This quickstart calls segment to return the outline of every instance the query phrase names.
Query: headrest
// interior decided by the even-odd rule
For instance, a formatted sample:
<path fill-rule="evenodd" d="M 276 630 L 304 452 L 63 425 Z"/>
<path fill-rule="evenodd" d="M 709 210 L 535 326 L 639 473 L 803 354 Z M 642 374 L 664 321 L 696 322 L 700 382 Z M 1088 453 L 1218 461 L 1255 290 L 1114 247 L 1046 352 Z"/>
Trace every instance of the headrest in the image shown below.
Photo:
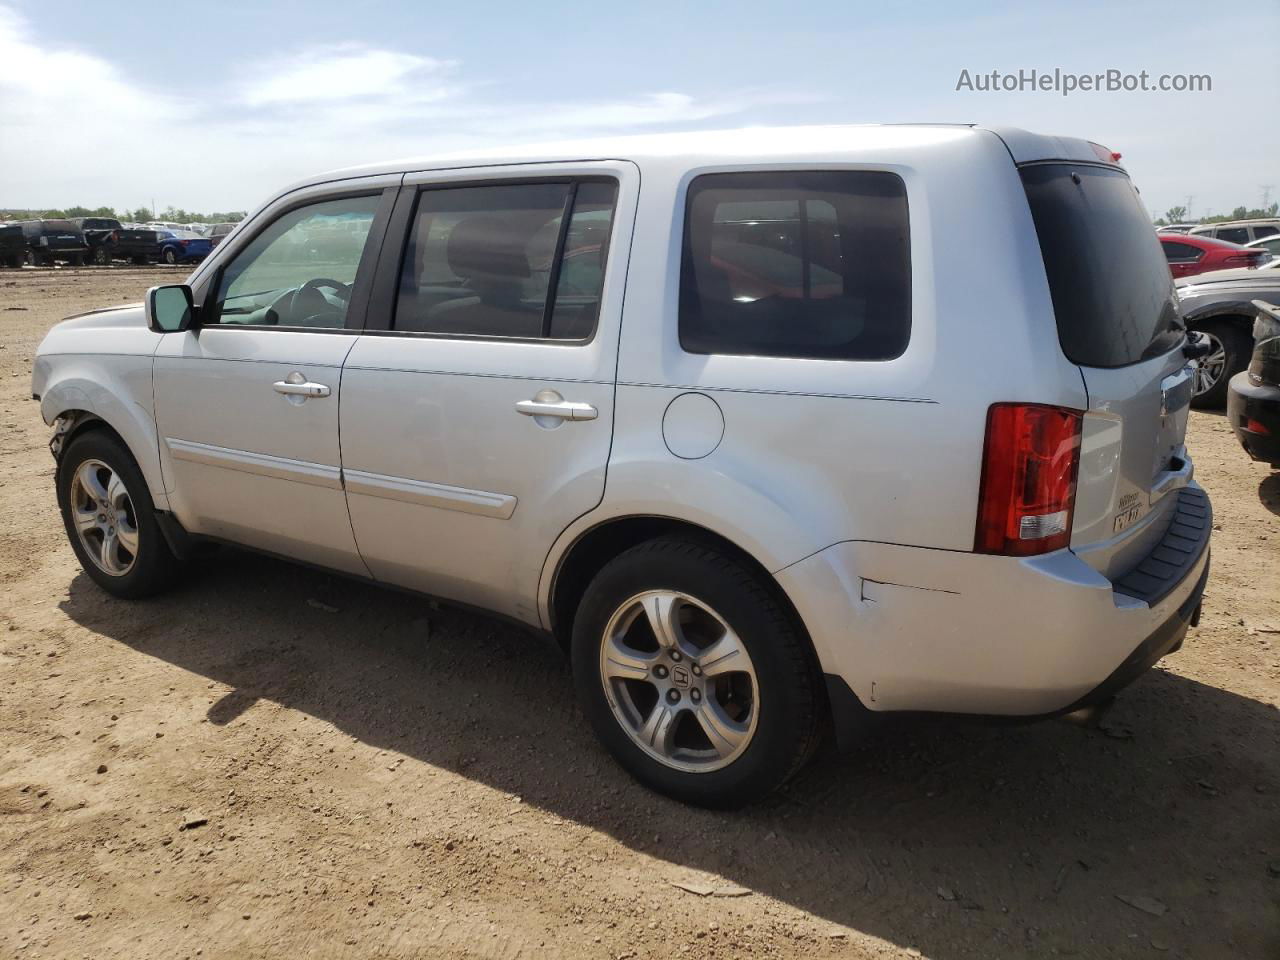
<path fill-rule="evenodd" d="M 482 275 L 490 278 L 521 279 L 530 277 L 530 267 L 524 248 L 524 238 L 513 230 L 511 225 L 502 218 L 491 215 L 479 215 L 461 221 L 454 226 L 447 243 L 447 255 L 450 268 L 455 275 L 467 278 Z"/>

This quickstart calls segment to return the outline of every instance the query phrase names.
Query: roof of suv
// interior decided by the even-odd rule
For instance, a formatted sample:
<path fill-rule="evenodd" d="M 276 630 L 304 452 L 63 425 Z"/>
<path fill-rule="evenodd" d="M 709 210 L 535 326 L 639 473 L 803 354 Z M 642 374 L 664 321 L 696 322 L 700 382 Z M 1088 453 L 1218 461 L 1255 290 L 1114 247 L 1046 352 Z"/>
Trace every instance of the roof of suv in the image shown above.
<path fill-rule="evenodd" d="M 549 162 L 672 157 L 705 157 L 728 162 L 861 149 L 923 147 L 993 134 L 1001 137 L 1016 163 L 1053 158 L 1099 163 L 1098 154 L 1086 140 L 1043 136 L 1012 128 L 982 128 L 975 124 L 948 124 L 936 123 L 754 127 L 566 141 L 423 156 L 333 170 L 295 183 L 291 189 L 338 180 L 423 170 Z"/>

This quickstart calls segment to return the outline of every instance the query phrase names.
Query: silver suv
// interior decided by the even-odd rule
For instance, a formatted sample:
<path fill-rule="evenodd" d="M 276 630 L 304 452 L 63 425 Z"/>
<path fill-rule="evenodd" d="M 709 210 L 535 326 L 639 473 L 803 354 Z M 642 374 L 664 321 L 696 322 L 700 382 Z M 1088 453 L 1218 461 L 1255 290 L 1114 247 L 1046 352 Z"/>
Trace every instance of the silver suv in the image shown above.
<path fill-rule="evenodd" d="M 1040 717 L 1100 702 L 1181 643 L 1207 580 L 1210 507 L 1183 444 L 1193 375 L 1164 256 L 1135 190 L 1109 150 L 1088 142 L 960 125 L 806 128 L 675 135 L 369 167 L 321 176 L 285 190 L 241 223 L 184 284 L 152 288 L 143 304 L 72 317 L 51 330 L 37 354 L 32 387 L 54 432 L 58 495 L 69 539 L 89 576 L 114 595 L 140 598 L 171 584 L 196 541 L 226 541 L 493 611 L 553 634 L 570 652 L 583 711 L 616 759 L 648 786 L 702 805 L 741 804 L 780 784 L 806 761 L 829 725 L 846 744 L 880 716 L 908 710 Z"/>

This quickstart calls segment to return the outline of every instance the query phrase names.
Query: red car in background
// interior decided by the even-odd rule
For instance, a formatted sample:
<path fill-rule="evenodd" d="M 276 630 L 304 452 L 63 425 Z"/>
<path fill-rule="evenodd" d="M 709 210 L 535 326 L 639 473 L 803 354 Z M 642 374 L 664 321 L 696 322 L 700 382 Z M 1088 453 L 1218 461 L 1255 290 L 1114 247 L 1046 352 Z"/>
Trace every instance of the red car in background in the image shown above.
<path fill-rule="evenodd" d="M 1160 234 L 1159 238 L 1173 277 L 1178 278 L 1216 270 L 1258 267 L 1269 259 L 1270 253 L 1262 248 L 1251 248 L 1203 236 L 1180 234 Z"/>

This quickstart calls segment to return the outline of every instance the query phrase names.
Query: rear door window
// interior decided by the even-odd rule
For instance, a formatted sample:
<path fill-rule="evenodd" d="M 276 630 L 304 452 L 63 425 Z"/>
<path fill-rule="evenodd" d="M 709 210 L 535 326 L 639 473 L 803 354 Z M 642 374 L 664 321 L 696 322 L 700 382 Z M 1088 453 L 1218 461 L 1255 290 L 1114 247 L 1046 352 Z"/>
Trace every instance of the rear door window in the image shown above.
<path fill-rule="evenodd" d="M 1053 303 L 1060 344 L 1066 357 L 1081 366 L 1120 367 L 1165 353 L 1179 343 L 1183 336 L 1168 262 L 1148 216 L 1127 175 L 1117 169 L 1082 164 L 1047 163 L 1024 166 L 1020 171 L 1035 226 Z"/>
<path fill-rule="evenodd" d="M 691 353 L 848 360 L 889 360 L 904 353 L 910 334 L 910 267 L 907 199 L 904 182 L 894 174 L 872 170 L 705 174 L 692 180 L 687 200 L 679 311 L 679 336 L 683 349 Z"/>
<path fill-rule="evenodd" d="M 1233 228 L 1220 228 L 1214 233 L 1217 239 L 1232 243 L 1243 244 L 1249 242 L 1250 238 L 1248 228 L 1242 227 L 1237 227 Z"/>
<path fill-rule="evenodd" d="M 454 336 L 570 340 L 590 340 L 596 327 L 617 189 L 614 181 L 584 181 L 498 184 L 484 186 L 425 189 L 419 194 L 412 232 L 403 261 L 393 328 L 398 331 Z"/>

